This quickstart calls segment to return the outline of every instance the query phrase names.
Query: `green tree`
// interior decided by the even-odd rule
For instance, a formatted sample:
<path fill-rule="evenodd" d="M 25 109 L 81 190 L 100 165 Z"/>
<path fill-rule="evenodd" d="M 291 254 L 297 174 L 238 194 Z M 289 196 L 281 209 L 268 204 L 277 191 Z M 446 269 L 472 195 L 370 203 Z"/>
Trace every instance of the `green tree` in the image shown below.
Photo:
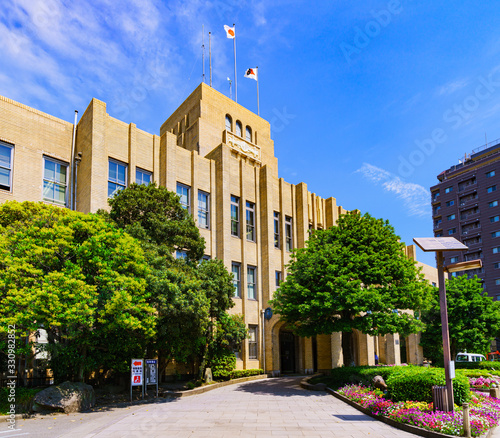
<path fill-rule="evenodd" d="M 477 276 L 469 280 L 466 275 L 456 277 L 446 280 L 446 289 L 451 356 L 453 360 L 457 353 L 465 350 L 476 353 L 482 353 L 489 352 L 491 340 L 500 335 L 500 302 L 492 300 L 484 290 Z M 434 288 L 429 306 L 422 314 L 422 319 L 426 326 L 422 334 L 421 341 L 424 351 L 424 356 L 436 363 L 442 363 L 443 357 L 442 342 L 437 340 L 442 340 L 442 331 L 439 300 L 439 290 Z"/>
<path fill-rule="evenodd" d="M 294 251 L 288 270 L 288 276 L 276 292 L 271 304 L 297 335 L 306 336 L 342 332 L 343 363 L 347 366 L 352 364 L 352 330 L 356 329 L 366 334 L 375 335 L 391 333 L 409 334 L 418 330 L 422 325 L 413 312 L 421 308 L 429 288 L 413 261 L 404 254 L 404 246 L 387 221 L 376 219 L 367 214 L 361 216 L 359 212 L 349 212 L 339 217 L 337 225 L 326 230 L 318 230 L 312 233 L 305 247 Z"/>
<path fill-rule="evenodd" d="M 171 261 L 176 250 L 186 251 L 188 261 L 197 262 L 202 258 L 205 247 L 204 240 L 201 236 L 192 216 L 188 212 L 180 203 L 177 195 L 164 187 L 157 187 L 154 182 L 147 185 L 140 185 L 133 183 L 127 189 L 120 191 L 107 201 L 111 208 L 109 216 L 120 228 L 124 228 L 128 233 L 142 241 L 146 248 Z M 106 215 L 103 211 L 99 213 Z"/>
<path fill-rule="evenodd" d="M 33 333 L 44 328 L 48 334 L 51 367 L 58 377 L 84 378 L 85 373 L 98 369 L 123 371 L 128 365 L 128 357 L 142 352 L 142 346 L 154 333 L 153 308 L 147 303 L 146 280 L 149 272 L 142 249 L 135 239 L 95 215 L 88 215 L 40 203 L 26 202 L 8 202 L 0 205 L 0 330 L 5 330 L 10 325 L 15 325 L 19 334 Z"/>
<path fill-rule="evenodd" d="M 243 322 L 227 315 L 227 311 L 234 305 L 232 297 L 234 291 L 231 275 L 220 260 L 214 260 L 199 262 L 204 252 L 204 241 L 191 215 L 181 205 L 178 196 L 163 187 L 157 187 L 154 183 L 146 186 L 134 184 L 116 194 L 109 202 L 111 209 L 109 213 L 99 212 L 141 241 L 152 269 L 148 281 L 148 289 L 156 314 L 158 329 L 149 349 L 159 355 L 162 373 L 170 361 L 174 360 L 181 363 L 196 362 L 200 364 L 199 370 L 202 375 L 216 344 L 241 342 L 241 332 L 246 330 Z M 172 254 L 177 250 L 186 251 L 186 260 L 175 260 Z"/>

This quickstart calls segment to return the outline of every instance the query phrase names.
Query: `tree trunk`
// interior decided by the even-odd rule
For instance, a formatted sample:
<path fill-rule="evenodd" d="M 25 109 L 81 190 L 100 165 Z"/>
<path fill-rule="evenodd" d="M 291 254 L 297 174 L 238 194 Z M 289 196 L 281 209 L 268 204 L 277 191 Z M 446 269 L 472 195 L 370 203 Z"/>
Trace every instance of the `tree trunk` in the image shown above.
<path fill-rule="evenodd" d="M 354 360 L 352 348 L 352 331 L 348 331 L 350 332 L 342 332 L 342 340 L 343 360 L 344 366 L 352 366 Z"/>

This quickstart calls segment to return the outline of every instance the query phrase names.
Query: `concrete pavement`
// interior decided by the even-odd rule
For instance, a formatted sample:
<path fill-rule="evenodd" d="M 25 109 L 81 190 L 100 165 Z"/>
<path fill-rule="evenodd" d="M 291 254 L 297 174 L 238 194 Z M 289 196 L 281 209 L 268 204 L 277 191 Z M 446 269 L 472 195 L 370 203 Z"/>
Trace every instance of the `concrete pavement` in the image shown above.
<path fill-rule="evenodd" d="M 171 400 L 161 403 L 82 414 L 60 415 L 19 421 L 17 431 L 10 433 L 0 431 L 0 438 L 8 438 L 16 436 L 43 438 L 94 438 L 219 437 L 319 437 L 358 438 L 364 437 L 377 438 L 410 438 L 416 435 L 401 431 L 371 418 L 324 392 L 313 392 L 300 389 L 300 377 L 268 379 L 228 386 L 195 396 Z"/>

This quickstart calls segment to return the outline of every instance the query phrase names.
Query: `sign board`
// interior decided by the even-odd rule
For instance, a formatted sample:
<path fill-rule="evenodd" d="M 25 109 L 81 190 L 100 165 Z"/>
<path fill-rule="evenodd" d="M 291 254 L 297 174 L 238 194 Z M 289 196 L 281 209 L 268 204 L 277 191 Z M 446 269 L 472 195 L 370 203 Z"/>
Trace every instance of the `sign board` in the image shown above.
<path fill-rule="evenodd" d="M 426 252 L 433 251 L 452 251 L 467 250 L 468 247 L 453 237 L 436 237 L 432 238 L 414 238 L 413 240 L 422 250 Z"/>
<path fill-rule="evenodd" d="M 143 383 L 144 370 L 143 363 L 143 359 L 132 359 L 131 366 L 131 386 L 142 386 L 144 382 Z"/>
<path fill-rule="evenodd" d="M 146 359 L 146 376 L 145 374 L 146 385 L 154 385 L 158 384 L 158 363 L 157 359 Z"/>
<path fill-rule="evenodd" d="M 269 307 L 265 309 L 264 316 L 266 320 L 270 320 L 272 318 L 273 314 L 272 309 Z"/>

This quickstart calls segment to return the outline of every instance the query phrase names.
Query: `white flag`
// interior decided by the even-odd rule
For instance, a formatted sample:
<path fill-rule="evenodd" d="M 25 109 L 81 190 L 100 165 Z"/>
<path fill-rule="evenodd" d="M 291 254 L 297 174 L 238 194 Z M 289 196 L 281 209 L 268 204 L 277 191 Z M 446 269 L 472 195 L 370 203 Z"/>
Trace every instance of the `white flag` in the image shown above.
<path fill-rule="evenodd" d="M 248 68 L 246 72 L 244 77 L 253 79 L 257 81 L 258 79 L 258 69 L 257 67 L 255 68 Z"/>
<path fill-rule="evenodd" d="M 235 37 L 235 28 L 233 27 L 229 27 L 228 25 L 224 25 L 224 28 L 226 32 L 227 36 L 227 38 L 234 39 Z"/>

